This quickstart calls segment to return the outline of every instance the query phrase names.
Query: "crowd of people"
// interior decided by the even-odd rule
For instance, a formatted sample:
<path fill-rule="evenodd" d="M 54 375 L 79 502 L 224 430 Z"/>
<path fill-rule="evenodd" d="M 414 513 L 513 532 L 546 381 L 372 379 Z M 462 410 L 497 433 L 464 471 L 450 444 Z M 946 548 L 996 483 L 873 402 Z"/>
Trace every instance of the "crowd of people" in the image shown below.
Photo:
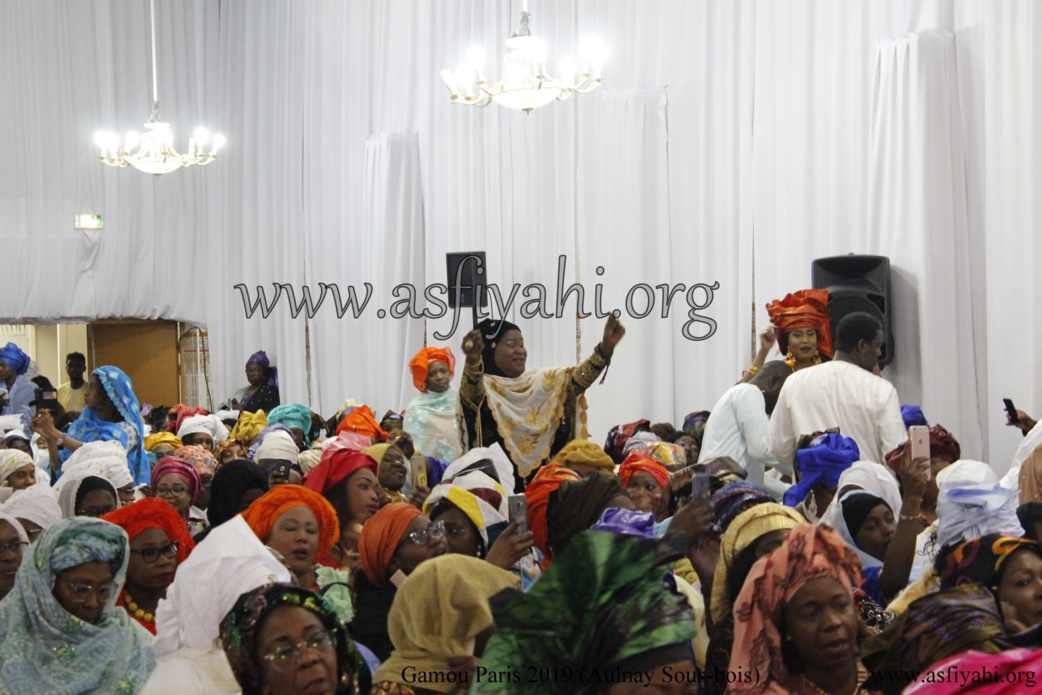
<path fill-rule="evenodd" d="M 0 693 L 309 694 L 553 693 L 622 695 L 632 693 L 1015 693 L 1035 688 L 1042 654 L 1042 429 L 1023 411 L 1009 417 L 1024 439 L 1002 480 L 988 463 L 964 458 L 956 436 L 900 397 L 878 369 L 884 328 L 874 316 L 855 312 L 832 324 L 825 290 L 803 290 L 768 305 L 769 327 L 750 366 L 709 410 L 693 411 L 677 425 L 642 420 L 613 427 L 602 446 L 585 432 L 587 393 L 607 370 L 626 329 L 611 317 L 594 352 L 577 367 L 530 369 L 521 328 L 505 320 L 485 320 L 461 339 L 462 373 L 451 347 L 423 347 L 408 364 L 418 394 L 400 413 L 349 400 L 329 417 L 280 399 L 277 370 L 262 351 L 248 358 L 245 387 L 216 409 L 140 404 L 128 376 L 115 365 L 87 370 L 84 355 L 70 353 L 57 404 L 27 399 L 30 358 L 12 343 L 0 350 L 3 444 L 0 450 Z M 929 451 L 913 450 L 907 430 L 929 426 Z"/>

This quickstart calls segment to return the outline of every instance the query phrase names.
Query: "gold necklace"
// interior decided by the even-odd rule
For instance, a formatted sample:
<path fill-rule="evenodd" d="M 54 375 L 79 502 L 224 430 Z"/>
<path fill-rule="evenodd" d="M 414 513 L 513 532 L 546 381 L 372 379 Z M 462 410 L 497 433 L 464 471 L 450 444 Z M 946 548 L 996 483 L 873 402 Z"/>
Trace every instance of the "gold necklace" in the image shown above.
<path fill-rule="evenodd" d="M 128 611 L 136 618 L 147 623 L 155 623 L 155 618 L 152 613 L 148 613 L 134 602 L 130 594 L 124 589 L 124 603 Z"/>

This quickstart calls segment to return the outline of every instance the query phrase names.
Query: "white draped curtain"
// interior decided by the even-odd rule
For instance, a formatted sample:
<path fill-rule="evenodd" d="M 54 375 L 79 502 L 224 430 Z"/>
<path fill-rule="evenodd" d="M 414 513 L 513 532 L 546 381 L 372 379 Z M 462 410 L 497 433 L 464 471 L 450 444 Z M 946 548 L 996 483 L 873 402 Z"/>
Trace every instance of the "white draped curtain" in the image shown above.
<path fill-rule="evenodd" d="M 601 37 L 610 52 L 603 89 L 529 113 L 452 106 L 437 74 L 461 61 L 472 44 L 485 48 L 490 76 L 499 76 L 503 40 L 517 27 L 519 0 L 361 3 L 326 0 L 159 0 L 157 13 L 160 100 L 182 148 L 197 123 L 225 133 L 229 142 L 217 163 L 156 178 L 101 166 L 92 143 L 94 130 L 141 128 L 150 102 L 146 0 L 38 0 L 0 3 L 0 130 L 8 138 L 0 165 L 0 234 L 9 264 L 0 279 L 0 318 L 11 321 L 155 316 L 207 325 L 215 396 L 219 401 L 244 384 L 243 366 L 250 353 L 264 348 L 279 367 L 284 400 L 308 403 L 327 414 L 348 396 L 398 410 L 413 396 L 405 361 L 426 342 L 458 347 L 464 326 L 444 341 L 452 316 L 425 321 L 381 319 L 370 313 L 390 305 L 375 285 L 444 283 L 446 252 L 486 250 L 489 278 L 504 288 L 539 284 L 556 291 L 558 257 L 568 258 L 563 284 L 582 283 L 589 303 L 603 266 L 605 299 L 622 297 L 633 284 L 719 284 L 706 310 L 718 330 L 707 341 L 685 339 L 686 297 L 676 294 L 669 317 L 662 319 L 659 289 L 653 318 L 622 317 L 629 331 L 606 383 L 590 390 L 591 437 L 601 442 L 609 425 L 643 416 L 677 422 L 688 412 L 709 407 L 749 361 L 767 301 L 808 285 L 814 257 L 880 251 L 893 259 L 899 297 L 918 299 L 897 307 L 899 360 L 888 371 L 906 402 L 921 401 L 928 417 L 955 429 L 969 455 L 990 457 L 1001 471 L 1017 441 L 998 409 L 1002 395 L 1038 416 L 1042 398 L 1035 348 L 1035 201 L 1040 199 L 1033 95 L 1039 93 L 1039 12 L 1030 0 L 656 0 L 532 0 L 532 29 L 551 44 L 551 67 L 586 35 Z M 604 320 L 576 321 L 573 313 L 554 320 L 522 319 L 519 296 L 508 316 L 523 326 L 532 366 L 567 365 L 585 357 L 599 338 Z M 330 297 L 313 316 L 290 310 L 288 286 L 300 305 L 304 286 L 318 299 L 320 284 L 359 285 L 374 284 L 374 298 L 361 319 L 338 319 Z M 934 29 L 954 33 L 954 45 L 918 56 L 927 82 L 884 80 L 879 66 L 899 60 L 896 36 L 916 35 L 920 52 Z M 76 212 L 101 212 L 106 222 L 102 232 L 78 233 L 70 225 Z M 893 138 L 922 132 L 928 122 L 921 167 Z M 238 283 L 255 302 L 259 285 L 276 306 L 247 315 Z M 884 119 L 902 98 L 918 100 L 922 111 Z"/>

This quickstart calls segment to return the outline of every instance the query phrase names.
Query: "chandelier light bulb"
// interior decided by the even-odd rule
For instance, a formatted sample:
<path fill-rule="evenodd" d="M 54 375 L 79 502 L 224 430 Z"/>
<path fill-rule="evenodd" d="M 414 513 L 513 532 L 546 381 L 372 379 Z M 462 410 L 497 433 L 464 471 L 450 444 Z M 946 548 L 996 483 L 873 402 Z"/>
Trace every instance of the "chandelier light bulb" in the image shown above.
<path fill-rule="evenodd" d="M 472 46 L 467 52 L 467 62 L 475 71 L 479 73 L 483 71 L 486 57 L 483 49 L 478 46 Z"/>
<path fill-rule="evenodd" d="M 559 68 L 560 78 L 564 81 L 570 82 L 575 79 L 577 67 L 577 62 L 573 56 L 564 56 L 559 63 Z"/>

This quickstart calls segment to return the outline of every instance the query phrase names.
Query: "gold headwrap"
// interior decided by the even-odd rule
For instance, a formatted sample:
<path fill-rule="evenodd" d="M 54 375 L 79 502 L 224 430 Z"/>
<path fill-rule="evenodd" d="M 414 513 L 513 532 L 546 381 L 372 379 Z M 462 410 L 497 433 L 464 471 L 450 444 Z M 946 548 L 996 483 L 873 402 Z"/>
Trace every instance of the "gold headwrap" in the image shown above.
<path fill-rule="evenodd" d="M 754 506 L 741 513 L 731 521 L 723 535 L 720 546 L 720 555 L 715 571 L 712 589 L 710 610 L 714 623 L 724 620 L 731 611 L 732 605 L 727 592 L 727 575 L 737 555 L 761 536 L 772 531 L 792 528 L 806 520 L 792 508 L 774 503 L 763 503 Z"/>
<path fill-rule="evenodd" d="M 144 438 L 144 447 L 146 451 L 152 451 L 158 446 L 165 444 L 170 446 L 176 450 L 184 446 L 181 440 L 173 434 L 168 432 L 160 432 L 148 436 Z"/>
<path fill-rule="evenodd" d="M 615 464 L 609 455 L 598 445 L 590 440 L 582 439 L 574 439 L 561 449 L 553 460 L 565 465 L 572 463 L 584 464 L 598 467 L 608 473 L 615 473 Z"/>
<path fill-rule="evenodd" d="M 244 411 L 240 413 L 239 418 L 231 432 L 229 437 L 240 442 L 245 446 L 255 437 L 268 426 L 267 415 L 263 410 L 259 410 L 254 413 L 250 413 Z"/>

